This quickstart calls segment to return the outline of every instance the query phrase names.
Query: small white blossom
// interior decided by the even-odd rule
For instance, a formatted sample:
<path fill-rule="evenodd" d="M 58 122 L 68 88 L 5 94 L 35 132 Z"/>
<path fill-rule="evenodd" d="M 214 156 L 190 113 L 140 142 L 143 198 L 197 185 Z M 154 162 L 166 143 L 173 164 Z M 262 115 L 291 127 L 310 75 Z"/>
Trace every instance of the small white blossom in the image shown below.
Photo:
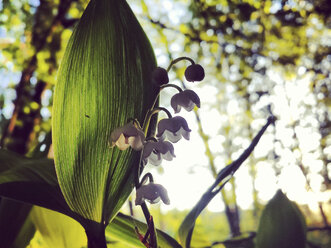
<path fill-rule="evenodd" d="M 156 141 L 158 142 L 152 141 L 148 141 L 144 146 L 143 154 L 143 158 L 144 164 L 148 164 L 146 163 L 149 162 L 154 165 L 157 166 L 161 164 L 163 158 L 164 160 L 170 161 L 175 157 L 173 145 L 170 142 L 166 141 Z"/>
<path fill-rule="evenodd" d="M 171 105 L 175 112 L 176 113 L 180 112 L 182 106 L 186 111 L 192 111 L 195 105 L 196 106 L 199 108 L 200 108 L 200 99 L 199 97 L 194 91 L 190 90 L 185 90 L 183 91 L 178 93 L 174 95 L 171 99 Z"/>
<path fill-rule="evenodd" d="M 145 138 L 144 132 L 141 129 L 137 127 L 132 123 L 129 123 L 112 131 L 110 140 L 111 142 L 111 147 L 117 146 L 120 150 L 124 150 L 131 146 L 133 150 L 138 150 L 138 151 L 142 149 L 144 144 Z"/>
<path fill-rule="evenodd" d="M 183 137 L 187 140 L 189 140 L 191 130 L 190 130 L 186 121 L 183 117 L 178 116 L 166 119 L 162 119 L 158 124 L 158 132 L 157 137 L 161 140 L 165 140 L 163 139 L 168 138 L 172 143 L 176 143 L 177 142 Z"/>
<path fill-rule="evenodd" d="M 150 184 L 140 186 L 136 191 L 136 196 L 135 205 L 139 205 L 143 204 L 145 200 L 146 200 L 153 204 L 159 202 L 160 198 L 165 204 L 169 205 L 171 203 L 170 202 L 167 191 L 163 186 L 159 184 L 149 183 Z"/>

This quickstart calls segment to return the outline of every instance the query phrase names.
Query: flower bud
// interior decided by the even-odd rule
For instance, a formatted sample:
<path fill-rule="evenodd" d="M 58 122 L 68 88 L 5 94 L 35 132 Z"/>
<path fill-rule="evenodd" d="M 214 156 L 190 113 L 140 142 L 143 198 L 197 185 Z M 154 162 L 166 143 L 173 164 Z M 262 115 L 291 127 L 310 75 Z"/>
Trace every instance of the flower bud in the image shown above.
<path fill-rule="evenodd" d="M 186 80 L 190 82 L 199 81 L 203 80 L 205 76 L 204 70 L 202 66 L 198 64 L 193 64 L 189 66 L 188 66 L 185 71 L 185 76 Z"/>
<path fill-rule="evenodd" d="M 152 73 L 152 79 L 154 83 L 160 86 L 169 82 L 169 79 L 167 71 L 163 68 L 161 67 L 157 67 Z"/>

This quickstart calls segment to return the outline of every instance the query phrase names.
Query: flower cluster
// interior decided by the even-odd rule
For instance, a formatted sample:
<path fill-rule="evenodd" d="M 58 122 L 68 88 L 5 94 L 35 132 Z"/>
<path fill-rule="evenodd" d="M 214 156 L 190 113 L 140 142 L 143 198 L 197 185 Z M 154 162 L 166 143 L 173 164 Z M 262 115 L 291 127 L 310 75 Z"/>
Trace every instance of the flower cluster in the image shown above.
<path fill-rule="evenodd" d="M 130 147 L 134 150 L 142 152 L 141 160 L 142 168 L 149 163 L 156 166 L 161 164 L 163 159 L 171 161 L 175 156 L 173 143 L 177 143 L 182 138 L 189 140 L 191 131 L 185 119 L 180 116 L 172 116 L 168 110 L 162 107 L 153 107 L 148 113 L 142 128 L 137 120 L 133 120 L 126 124 L 112 131 L 110 139 L 111 147 L 117 146 L 120 150 L 124 150 Z M 204 71 L 202 66 L 194 63 L 192 59 L 185 57 L 180 57 L 172 62 L 169 66 L 167 70 L 158 66 L 152 73 L 152 82 L 160 87 L 160 91 L 168 87 L 176 88 L 179 92 L 171 97 L 170 105 L 173 109 L 175 114 L 179 113 L 183 107 L 187 111 L 191 111 L 196 107 L 200 108 L 200 101 L 199 97 L 194 91 L 186 89 L 184 90 L 178 86 L 173 84 L 169 84 L 169 80 L 168 73 L 172 65 L 184 59 L 190 61 L 191 65 L 186 68 L 185 73 L 186 80 L 190 82 L 201 81 L 204 77 Z M 166 190 L 162 185 L 154 183 L 152 175 L 148 172 L 136 186 L 136 196 L 135 205 L 142 205 L 146 200 L 152 203 L 157 203 L 160 199 L 166 204 L 171 204 Z M 160 112 L 164 111 L 168 117 L 159 121 L 157 128 L 157 133 L 155 137 L 146 137 L 149 121 L 153 114 Z M 149 178 L 149 183 L 146 185 L 147 178 Z M 138 170 L 138 179 L 141 172 Z"/>

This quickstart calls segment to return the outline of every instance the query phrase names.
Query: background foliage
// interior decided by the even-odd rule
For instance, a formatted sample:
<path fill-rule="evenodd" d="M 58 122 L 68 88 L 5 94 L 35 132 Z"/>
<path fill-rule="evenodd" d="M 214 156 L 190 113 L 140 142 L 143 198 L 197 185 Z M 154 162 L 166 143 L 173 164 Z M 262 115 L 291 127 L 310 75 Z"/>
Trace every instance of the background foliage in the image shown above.
<path fill-rule="evenodd" d="M 306 0 L 279 1 L 229 0 L 169 0 L 165 1 L 148 0 L 129 2 L 153 45 L 160 66 L 167 67 L 171 59 L 181 56 L 189 56 L 203 65 L 206 71 L 206 79 L 195 88 L 202 100 L 202 109 L 195 113 L 196 125 L 192 127 L 200 136 L 199 148 L 203 163 L 189 165 L 193 171 L 199 166 L 209 170 L 214 177 L 226 164 L 236 159 L 258 130 L 270 111 L 279 119 L 265 136 L 265 147 L 262 152 L 253 154 L 245 164 L 242 176 L 231 180 L 229 185 L 220 194 L 223 203 L 219 208 L 224 212 L 216 213 L 204 212 L 198 220 L 193 237 L 193 244 L 198 247 L 209 246 L 214 242 L 224 240 L 230 235 L 235 236 L 244 231 L 253 231 L 257 229 L 258 221 L 264 202 L 263 192 L 266 182 L 261 179 L 261 171 L 266 170 L 275 181 L 274 185 L 283 189 L 292 199 L 299 191 L 304 197 L 300 203 L 308 224 L 310 247 L 330 247 L 331 241 L 327 238 L 330 233 L 331 168 L 331 124 L 330 120 L 331 92 L 330 72 L 331 66 L 331 7 L 327 0 L 310 1 Z M 43 157 L 48 154 L 51 142 L 50 137 L 53 92 L 57 70 L 73 28 L 89 1 L 83 0 L 3 0 L 0 4 L 0 75 L 1 147 L 31 157 Z M 158 227 L 175 237 L 179 225 L 185 215 L 177 210 L 166 212 L 156 208 L 153 214 Z M 250 187 L 250 210 L 241 210 L 239 197 L 242 187 Z M 39 230 L 32 241 L 30 247 L 42 247 L 42 222 L 34 225 Z M 291 190 L 283 179 L 290 171 L 295 172 L 294 184 L 299 186 Z M 171 79 L 183 77 L 183 67 L 176 67 L 170 75 Z M 23 216 L 28 214 L 30 207 L 19 204 L 15 206 Z M 6 204 L 18 204 L 1 198 L 0 210 L 6 209 Z M 33 209 L 32 219 L 36 218 L 38 212 Z M 178 84 L 186 83 L 178 80 Z M 246 179 L 243 185 L 243 175 Z"/>

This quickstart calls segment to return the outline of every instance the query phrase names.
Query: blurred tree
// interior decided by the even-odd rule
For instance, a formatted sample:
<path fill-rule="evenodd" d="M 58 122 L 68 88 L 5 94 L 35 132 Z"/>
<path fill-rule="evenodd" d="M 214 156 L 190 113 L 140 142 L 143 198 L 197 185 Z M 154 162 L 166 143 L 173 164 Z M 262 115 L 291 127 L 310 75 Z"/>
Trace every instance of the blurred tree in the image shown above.
<path fill-rule="evenodd" d="M 45 134 L 50 132 L 50 118 L 42 118 L 42 97 L 46 89 L 52 89 L 55 81 L 55 77 L 61 56 L 69 35 L 63 35 L 65 29 L 72 29 L 74 22 L 67 18 L 78 18 L 77 14 L 72 17 L 70 13 L 70 8 L 80 15 L 87 1 L 62 0 L 58 1 L 5 1 L 1 3 L 0 15 L 1 41 L 1 64 L 0 69 L 3 74 L 6 70 L 16 74 L 21 71 L 19 82 L 7 82 L 8 78 L 4 77 L 2 82 L 1 89 L 7 85 L 15 88 L 15 98 L 9 99 L 5 91 L 0 93 L 3 100 L 1 115 L 2 129 L 0 144 L 1 148 L 5 148 L 24 155 L 36 147 L 41 147 L 39 143 L 44 142 L 48 143 L 48 148 L 51 141 Z M 1 199 L 0 206 L 0 215 L 1 243 L 6 247 L 13 245 L 21 230 L 26 224 L 31 207 L 30 205 L 19 203 L 6 199 Z M 35 150 L 34 155 L 47 156 L 48 149 L 43 148 L 44 155 Z M 11 219 L 6 218 L 10 213 L 15 217 Z M 52 103 L 47 103 L 44 107 L 49 108 Z M 8 226 L 8 221 L 16 225 Z M 10 115 L 5 116 L 6 108 Z M 15 211 L 9 213 L 8 208 Z M 64 39 L 64 45 L 61 44 Z M 11 99 L 12 103 L 8 104 Z"/>

